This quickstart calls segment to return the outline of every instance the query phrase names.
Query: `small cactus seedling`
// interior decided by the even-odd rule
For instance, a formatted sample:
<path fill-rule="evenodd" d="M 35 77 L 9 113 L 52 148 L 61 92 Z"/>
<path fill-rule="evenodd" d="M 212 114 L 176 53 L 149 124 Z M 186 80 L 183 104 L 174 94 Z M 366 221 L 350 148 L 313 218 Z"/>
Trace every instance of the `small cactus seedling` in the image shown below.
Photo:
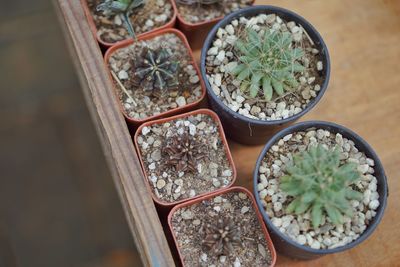
<path fill-rule="evenodd" d="M 299 60 L 304 54 L 302 49 L 292 47 L 292 38 L 290 32 L 270 31 L 267 28 L 262 36 L 253 29 L 247 27 L 245 39 L 238 39 L 235 44 L 235 49 L 239 62 L 237 66 L 230 71 L 241 83 L 239 88 L 245 93 L 249 93 L 252 98 L 255 98 L 261 89 L 266 100 L 269 101 L 273 98 L 273 92 L 280 96 L 298 86 L 295 74 L 305 70 L 304 66 L 299 63 Z"/>
<path fill-rule="evenodd" d="M 177 76 L 177 71 L 179 67 L 179 62 L 171 60 L 172 55 L 166 48 L 151 49 L 146 46 L 143 49 L 142 54 L 134 60 L 134 70 L 132 82 L 137 87 L 139 86 L 143 88 L 144 91 L 150 91 L 157 90 L 164 92 L 168 89 L 177 88 L 179 84 Z"/>
<path fill-rule="evenodd" d="M 310 147 L 309 151 L 305 151 L 294 156 L 292 165 L 288 166 L 286 170 L 288 174 L 282 177 L 280 183 L 280 188 L 290 196 L 294 198 L 286 208 L 286 212 L 291 213 L 302 214 L 309 211 L 311 212 L 311 220 L 314 228 L 317 228 L 321 223 L 323 215 L 326 212 L 332 223 L 337 224 L 343 223 L 343 215 L 352 216 L 352 207 L 349 200 L 358 200 L 362 199 L 362 193 L 354 190 L 350 187 L 361 177 L 354 163 L 348 163 L 341 165 L 340 160 L 340 152 L 338 148 L 333 149 L 327 149 L 321 145 Z"/>
<path fill-rule="evenodd" d="M 199 141 L 188 133 L 187 132 L 182 135 L 175 135 L 170 137 L 166 139 L 162 151 L 165 156 L 165 164 L 173 168 L 177 172 L 190 172 L 194 173 L 197 172 L 197 168 L 198 161 L 207 157 L 207 146 Z"/>
<path fill-rule="evenodd" d="M 97 11 L 102 11 L 104 15 L 108 16 L 113 15 L 120 16 L 124 23 L 125 27 L 133 39 L 134 38 L 136 41 L 136 35 L 132 24 L 130 19 L 130 15 L 137 9 L 141 7 L 145 4 L 147 0 L 106 0 L 97 6 Z"/>
<path fill-rule="evenodd" d="M 232 221 L 232 219 L 227 217 L 223 218 L 217 217 L 219 218 L 213 218 L 213 221 L 208 223 L 204 225 L 205 236 L 201 244 L 209 251 L 216 256 L 224 255 L 227 256 L 232 252 L 235 246 L 240 246 L 241 244 L 240 234 L 239 227 L 235 225 Z"/>

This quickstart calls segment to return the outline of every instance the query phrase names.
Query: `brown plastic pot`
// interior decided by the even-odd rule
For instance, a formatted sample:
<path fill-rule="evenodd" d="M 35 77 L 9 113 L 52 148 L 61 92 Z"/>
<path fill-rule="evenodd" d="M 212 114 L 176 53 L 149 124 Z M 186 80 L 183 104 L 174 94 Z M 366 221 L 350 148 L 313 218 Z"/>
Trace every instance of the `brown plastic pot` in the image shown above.
<path fill-rule="evenodd" d="M 178 107 L 161 113 L 157 115 L 150 116 L 144 119 L 139 120 L 129 117 L 125 111 L 120 100 L 119 99 L 116 90 L 114 91 L 117 97 L 120 104 L 120 109 L 129 125 L 134 128 L 138 127 L 145 122 L 174 115 L 193 110 L 202 102 L 205 97 L 206 93 L 205 84 L 203 80 L 198 66 L 196 62 L 192 51 L 184 34 L 176 29 L 165 29 L 143 35 L 138 39 L 139 41 L 151 39 L 157 36 L 166 34 L 171 33 L 177 35 L 182 41 L 188 52 L 191 59 L 189 63 L 193 65 L 200 79 L 200 83 L 202 90 L 202 94 L 200 98 L 196 101 L 192 103 L 187 104 L 182 107 Z M 130 39 L 115 45 L 108 49 L 104 57 L 104 61 L 107 68 L 109 69 L 109 60 L 112 54 L 117 50 L 128 46 L 133 44 L 134 40 Z M 114 80 L 110 73 L 109 77 L 114 85 Z"/>
<path fill-rule="evenodd" d="M 81 4 L 90 27 L 93 34 L 99 43 L 106 49 L 114 45 L 120 44 L 132 38 L 128 38 L 114 43 L 110 43 L 103 40 L 98 36 L 97 32 L 97 28 L 94 19 L 90 10 L 87 3 L 87 0 L 81 0 Z M 174 2 L 173 0 L 169 0 L 171 3 L 173 10 L 173 14 L 171 20 L 164 25 L 147 32 L 143 33 L 137 35 L 138 39 L 143 36 L 149 34 L 157 32 L 164 29 L 172 28 L 175 26 L 176 20 L 176 10 L 174 6 Z"/>
<path fill-rule="evenodd" d="M 210 194 L 210 192 L 203 193 L 190 198 L 184 199 L 178 201 L 172 202 L 167 202 L 159 199 L 154 193 L 149 183 L 149 177 L 145 167 L 144 163 L 139 147 L 138 142 L 138 138 L 143 128 L 158 124 L 162 124 L 166 122 L 191 116 L 199 114 L 202 114 L 211 116 L 218 127 L 219 134 L 221 138 L 228 160 L 232 168 L 232 182 L 225 187 L 216 190 L 211 192 L 220 192 L 233 185 L 236 179 L 237 173 L 231 152 L 230 151 L 228 143 L 223 130 L 222 124 L 217 114 L 212 111 L 208 109 L 201 109 L 182 114 L 167 118 L 147 122 L 141 125 L 136 132 L 134 138 L 134 142 L 140 162 L 143 171 L 147 186 L 152 195 L 153 200 L 159 207 L 163 211 L 168 211 L 174 206 L 178 204 L 183 202 L 201 197 Z"/>
<path fill-rule="evenodd" d="M 184 19 L 178 11 L 178 7 L 175 0 L 172 0 L 173 6 L 175 10 L 176 15 L 177 19 L 177 28 L 183 32 L 187 37 L 193 49 L 200 49 L 208 33 L 214 25 L 224 17 L 224 16 L 219 17 L 214 19 L 195 23 L 191 23 L 184 20 Z M 253 0 L 252 5 L 254 4 L 255 0 Z"/>
<path fill-rule="evenodd" d="M 172 221 L 172 216 L 178 209 L 182 208 L 187 207 L 205 200 L 221 195 L 232 192 L 241 192 L 246 194 L 250 199 L 257 216 L 257 218 L 264 234 L 265 238 L 267 242 L 268 248 L 271 254 L 271 262 L 270 266 L 274 266 L 276 262 L 276 252 L 273 244 L 263 220 L 262 216 L 260 212 L 257 207 L 255 199 L 251 192 L 245 188 L 237 186 L 222 190 L 224 191 L 214 192 L 193 200 L 187 201 L 174 207 L 170 212 L 168 216 L 168 222 L 169 228 L 173 238 L 175 245 L 177 249 L 180 260 L 182 266 L 186 266 L 184 264 L 182 255 L 181 255 L 176 236 L 172 226 L 171 219 Z"/>

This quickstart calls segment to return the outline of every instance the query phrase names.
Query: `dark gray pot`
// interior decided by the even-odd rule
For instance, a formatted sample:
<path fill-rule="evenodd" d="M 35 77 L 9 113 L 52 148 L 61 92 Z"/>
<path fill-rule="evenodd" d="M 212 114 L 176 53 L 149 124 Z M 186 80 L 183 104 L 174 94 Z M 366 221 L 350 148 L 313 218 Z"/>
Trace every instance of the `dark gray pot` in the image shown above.
<path fill-rule="evenodd" d="M 303 18 L 295 13 L 282 8 L 271 6 L 264 6 L 255 6 L 239 10 L 227 16 L 217 24 L 213 28 L 209 33 L 203 47 L 201 55 L 201 72 L 206 84 L 210 106 L 219 116 L 223 124 L 226 133 L 228 137 L 240 143 L 253 145 L 265 143 L 267 139 L 276 132 L 292 123 L 307 113 L 320 101 L 328 86 L 330 75 L 330 60 L 328 50 L 321 36 L 311 24 Z M 215 94 L 211 88 L 207 78 L 205 66 L 207 52 L 211 46 L 218 29 L 225 26 L 233 20 L 242 16 L 249 17 L 257 15 L 261 13 L 268 14 L 275 13 L 285 20 L 290 21 L 294 21 L 303 26 L 311 38 L 315 43 L 323 56 L 323 62 L 324 66 L 323 75 L 325 79 L 318 94 L 303 111 L 286 119 L 271 121 L 264 121 L 248 118 L 233 111 L 223 103 Z"/>
<path fill-rule="evenodd" d="M 387 204 L 388 190 L 387 179 L 381 162 L 376 154 L 366 141 L 363 140 L 360 136 L 343 126 L 328 122 L 318 121 L 307 121 L 298 123 L 287 128 L 279 132 L 272 137 L 265 146 L 259 156 L 255 168 L 253 178 L 255 198 L 271 236 L 276 249 L 281 253 L 292 258 L 303 259 L 307 260 L 317 258 L 322 256 L 347 250 L 359 244 L 368 238 L 378 225 L 382 218 Z M 270 148 L 283 137 L 291 133 L 311 128 L 312 127 L 319 129 L 325 129 L 335 133 L 340 133 L 344 137 L 353 141 L 358 149 L 366 154 L 366 156 L 374 160 L 375 164 L 374 168 L 376 177 L 378 181 L 378 189 L 380 206 L 376 212 L 376 216 L 372 220 L 366 229 L 359 238 L 344 246 L 333 249 L 313 249 L 307 246 L 300 245 L 282 233 L 274 226 L 266 213 L 262 204 L 257 190 L 258 178 L 258 170 L 265 155 Z"/>

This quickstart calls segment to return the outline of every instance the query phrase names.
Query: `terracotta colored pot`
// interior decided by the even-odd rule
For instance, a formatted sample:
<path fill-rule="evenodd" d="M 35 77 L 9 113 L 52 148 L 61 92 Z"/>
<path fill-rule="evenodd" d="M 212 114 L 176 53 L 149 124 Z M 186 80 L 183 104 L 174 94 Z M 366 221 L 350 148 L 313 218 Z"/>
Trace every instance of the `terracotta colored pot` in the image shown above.
<path fill-rule="evenodd" d="M 205 200 L 221 195 L 232 192 L 241 192 L 246 194 L 250 198 L 253 207 L 255 211 L 260 225 L 264 234 L 265 238 L 267 242 L 268 248 L 271 254 L 271 262 L 270 266 L 274 266 L 276 262 L 276 252 L 273 244 L 263 220 L 262 216 L 260 212 L 257 207 L 254 197 L 250 191 L 242 187 L 237 186 L 230 188 L 226 189 L 220 192 L 215 192 L 193 200 L 187 201 L 174 207 L 171 211 L 168 216 L 168 224 L 174 240 L 179 256 L 182 266 L 186 266 L 184 264 L 182 255 L 181 255 L 176 236 L 173 230 L 171 219 L 172 221 L 172 216 L 178 209 L 182 208 L 187 207 Z"/>
<path fill-rule="evenodd" d="M 214 25 L 224 17 L 224 16 L 219 17 L 212 20 L 205 21 L 196 23 L 192 23 L 185 21 L 181 15 L 178 10 L 178 6 L 175 0 L 172 0 L 173 5 L 177 18 L 177 28 L 181 30 L 185 34 L 194 50 L 201 48 L 208 33 Z M 254 4 L 254 1 L 251 2 Z"/>
<path fill-rule="evenodd" d="M 356 246 L 368 238 L 373 232 L 381 221 L 387 204 L 387 200 L 389 193 L 388 185 L 386 175 L 382 164 L 377 155 L 369 144 L 358 135 L 352 131 L 340 125 L 329 122 L 319 121 L 308 121 L 295 124 L 277 133 L 267 142 L 259 156 L 253 174 L 253 188 L 258 206 L 276 247 L 279 252 L 289 257 L 304 260 L 311 260 L 329 254 L 341 252 L 348 250 Z M 257 187 L 259 178 L 258 171 L 266 154 L 275 143 L 285 136 L 299 131 L 303 131 L 313 127 L 319 129 L 328 130 L 334 134 L 339 133 L 344 137 L 354 142 L 357 148 L 361 151 L 365 153 L 367 157 L 373 159 L 375 163 L 374 170 L 374 174 L 378 181 L 378 189 L 380 206 L 376 211 L 376 215 L 371 221 L 366 230 L 355 240 L 343 246 L 331 249 L 314 249 L 308 246 L 299 244 L 283 233 L 272 223 L 271 219 L 267 214 L 259 196 Z"/>
<path fill-rule="evenodd" d="M 152 195 L 154 202 L 159 206 L 161 210 L 170 210 L 174 206 L 185 201 L 191 200 L 197 198 L 210 194 L 210 192 L 203 193 L 190 198 L 184 199 L 178 201 L 172 202 L 166 202 L 158 198 L 154 193 L 149 183 L 149 177 L 146 170 L 142 156 L 139 149 L 138 138 L 141 132 L 144 127 L 158 124 L 162 124 L 166 122 L 191 116 L 199 114 L 203 114 L 211 116 L 218 127 L 218 131 L 223 144 L 224 149 L 232 169 L 232 180 L 230 184 L 223 188 L 218 189 L 212 192 L 220 192 L 233 185 L 236 179 L 237 174 L 233 159 L 224 132 L 221 122 L 218 117 L 213 111 L 206 109 L 201 109 L 183 114 L 178 115 L 171 117 L 147 122 L 140 126 L 136 132 L 134 137 L 134 141 L 137 152 L 146 181 L 148 188 Z"/>
<path fill-rule="evenodd" d="M 99 43 L 106 49 L 114 45 L 117 45 L 122 43 L 132 38 L 130 38 L 115 42 L 116 43 L 111 43 L 104 41 L 98 36 L 97 32 L 97 28 L 94 19 L 90 10 L 87 3 L 87 0 L 81 0 L 81 3 L 93 34 Z M 137 35 L 138 39 L 139 39 L 143 36 L 148 34 L 157 32 L 164 29 L 173 28 L 175 24 L 176 20 L 176 10 L 174 6 L 174 1 L 170 0 L 173 9 L 173 13 L 172 17 L 169 22 L 162 26 L 154 29 L 150 31 L 143 33 Z"/>
<path fill-rule="evenodd" d="M 177 35 L 182 41 L 188 52 L 191 59 L 190 63 L 193 65 L 200 79 L 200 83 L 202 91 L 201 97 L 196 101 L 192 103 L 187 104 L 184 106 L 175 108 L 161 113 L 157 115 L 150 116 L 144 119 L 139 120 L 129 117 L 125 111 L 119 98 L 120 108 L 126 119 L 126 120 L 131 127 L 135 128 L 139 126 L 143 123 L 147 121 L 153 120 L 170 116 L 193 110 L 200 104 L 206 95 L 206 91 L 204 81 L 202 78 L 199 68 L 195 61 L 192 51 L 185 36 L 179 31 L 175 29 L 164 29 L 154 32 L 143 35 L 138 39 L 139 41 L 151 39 L 157 36 L 166 34 L 171 33 Z M 126 47 L 132 44 L 134 42 L 131 38 L 130 40 L 126 40 L 108 49 L 104 57 L 104 61 L 107 68 L 109 69 L 109 65 L 108 63 L 111 56 L 116 50 Z M 110 72 L 110 78 L 114 84 L 114 80 L 112 77 Z M 118 98 L 117 93 L 115 89 L 115 93 Z"/>

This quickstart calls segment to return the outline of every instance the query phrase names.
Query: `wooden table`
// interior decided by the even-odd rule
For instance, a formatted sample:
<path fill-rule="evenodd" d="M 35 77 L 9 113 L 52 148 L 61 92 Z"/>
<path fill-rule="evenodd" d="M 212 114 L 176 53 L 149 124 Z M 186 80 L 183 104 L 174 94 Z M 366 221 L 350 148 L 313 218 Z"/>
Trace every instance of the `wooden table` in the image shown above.
<path fill-rule="evenodd" d="M 331 56 L 332 66 L 331 81 L 328 91 L 316 108 L 301 120 L 315 119 L 332 121 L 349 127 L 366 139 L 378 153 L 385 167 L 389 182 L 390 196 L 386 213 L 381 223 L 373 235 L 359 246 L 349 251 L 307 262 L 297 261 L 278 255 L 277 266 L 400 266 L 400 211 L 400 204 L 396 195 L 400 190 L 399 172 L 400 160 L 399 138 L 400 134 L 400 0 L 389 0 L 258 0 L 255 4 L 269 4 L 288 8 L 302 15 L 314 25 L 325 39 Z M 147 192 L 134 149 L 124 120 L 118 109 L 117 101 L 112 93 L 112 86 L 108 79 L 96 41 L 91 34 L 78 0 L 58 0 L 57 4 L 60 16 L 66 31 L 78 72 L 81 76 L 83 90 L 101 139 L 106 156 L 122 201 L 131 230 L 145 266 L 174 266 L 173 260 L 158 217 L 150 196 Z M 251 188 L 252 184 L 252 171 L 262 146 L 250 147 L 244 146 L 231 142 L 230 144 L 238 170 L 238 184 Z"/>

